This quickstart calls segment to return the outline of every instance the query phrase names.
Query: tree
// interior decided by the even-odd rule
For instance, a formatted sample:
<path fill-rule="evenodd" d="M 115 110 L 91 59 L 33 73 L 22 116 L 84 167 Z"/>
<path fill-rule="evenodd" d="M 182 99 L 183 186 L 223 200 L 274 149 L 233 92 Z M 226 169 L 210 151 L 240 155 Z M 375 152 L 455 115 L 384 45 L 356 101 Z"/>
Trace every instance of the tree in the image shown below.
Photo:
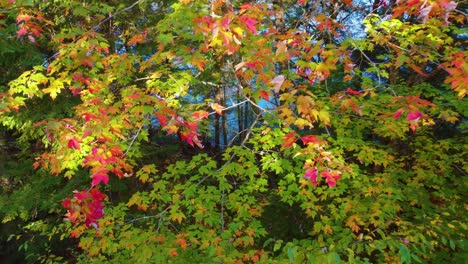
<path fill-rule="evenodd" d="M 18 223 L 21 227 L 7 236 L 21 243 L 20 249 L 29 262 L 125 262 L 138 256 L 138 262 L 294 262 L 374 262 L 378 263 L 441 262 L 450 259 L 464 259 L 464 180 L 467 170 L 464 161 L 465 108 L 463 102 L 466 91 L 467 61 L 462 26 L 466 21 L 466 7 L 453 1 L 223 1 L 140 1 L 82 2 L 2 1 L 1 24 L 2 52 L 13 64 L 1 84 L 0 121 L 7 131 L 15 133 L 17 159 L 10 160 L 22 168 L 17 175 L 9 171 L 2 179 L 1 215 L 4 223 Z M 63 239 L 74 246 L 69 250 L 54 250 L 53 244 Z M 25 205 L 33 193 L 43 204 Z M 34 53 L 27 61 L 19 63 L 12 58 Z M 44 248 L 43 235 L 53 239 Z M 361 25 L 365 33 L 349 30 Z M 213 144 L 214 150 L 203 148 Z"/>

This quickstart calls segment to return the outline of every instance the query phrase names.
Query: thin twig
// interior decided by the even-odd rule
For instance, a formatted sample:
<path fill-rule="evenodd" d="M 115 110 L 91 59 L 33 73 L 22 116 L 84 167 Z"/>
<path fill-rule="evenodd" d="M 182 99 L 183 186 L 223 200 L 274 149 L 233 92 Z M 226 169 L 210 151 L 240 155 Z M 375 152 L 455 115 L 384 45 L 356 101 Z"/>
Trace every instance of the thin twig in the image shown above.
<path fill-rule="evenodd" d="M 230 106 L 222 109 L 222 111 L 224 111 L 234 108 L 238 106 L 246 103 L 247 102 L 249 101 L 247 100 L 243 100 L 245 101 L 242 101 L 233 105 Z M 216 111 L 212 111 L 214 112 L 211 112 L 207 115 L 213 115 L 217 113 Z"/>
<path fill-rule="evenodd" d="M 141 131 L 143 127 L 143 123 L 139 128 L 137 132 L 132 139 L 127 149 L 123 155 L 124 158 L 128 153 L 132 147 L 134 143 L 138 137 L 141 132 Z"/>

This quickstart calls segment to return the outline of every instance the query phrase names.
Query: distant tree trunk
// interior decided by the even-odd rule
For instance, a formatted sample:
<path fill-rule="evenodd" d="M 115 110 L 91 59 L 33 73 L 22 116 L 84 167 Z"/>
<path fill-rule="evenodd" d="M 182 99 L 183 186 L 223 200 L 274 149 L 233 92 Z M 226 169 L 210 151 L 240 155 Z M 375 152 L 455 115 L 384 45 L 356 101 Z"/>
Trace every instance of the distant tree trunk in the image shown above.
<path fill-rule="evenodd" d="M 239 143 L 242 142 L 243 138 L 242 136 L 244 128 L 243 123 L 243 116 L 242 105 L 238 105 L 237 108 L 238 133 L 238 137 L 237 139 Z M 236 92 L 237 99 L 237 103 L 239 103 L 241 100 L 239 87 Z"/>
<path fill-rule="evenodd" d="M 227 125 L 227 115 L 226 111 L 223 111 L 222 114 L 222 129 L 224 146 L 226 147 L 228 144 Z M 226 92 L 226 88 L 227 87 L 223 86 L 222 91 L 222 98 L 221 102 L 223 106 L 226 104 L 226 97 L 225 99 Z"/>
<path fill-rule="evenodd" d="M 244 129 L 247 129 L 249 125 L 249 104 L 247 103 L 244 104 L 244 109 L 243 113 L 244 115 L 243 120 L 244 126 L 243 124 Z M 244 131 L 242 134 L 242 139 L 243 141 L 247 134 L 247 131 Z"/>

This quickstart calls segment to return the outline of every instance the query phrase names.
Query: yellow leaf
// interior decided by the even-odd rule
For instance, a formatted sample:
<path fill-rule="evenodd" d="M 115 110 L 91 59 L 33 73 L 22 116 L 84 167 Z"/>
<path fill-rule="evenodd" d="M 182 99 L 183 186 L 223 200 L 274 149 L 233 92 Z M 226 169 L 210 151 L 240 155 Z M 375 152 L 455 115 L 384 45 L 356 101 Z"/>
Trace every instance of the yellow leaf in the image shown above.
<path fill-rule="evenodd" d="M 170 219 L 174 221 L 174 220 L 178 222 L 180 225 L 182 221 L 182 220 L 186 218 L 184 214 L 182 212 L 178 212 L 173 214 L 170 216 Z"/>
<path fill-rule="evenodd" d="M 296 125 L 299 129 L 303 129 L 306 126 L 308 126 L 312 128 L 314 126 L 309 121 L 302 118 L 297 118 L 299 119 L 295 120 L 294 125 Z"/>
<path fill-rule="evenodd" d="M 319 114 L 320 120 L 324 122 L 326 125 L 330 125 L 330 117 L 328 112 L 324 110 L 320 110 Z"/>
<path fill-rule="evenodd" d="M 238 37 L 242 37 L 244 33 L 244 30 L 240 27 L 237 26 L 231 29 L 236 36 Z"/>
<path fill-rule="evenodd" d="M 64 85 L 62 81 L 58 79 L 53 80 L 55 81 L 51 81 L 51 83 L 48 88 L 44 89 L 43 92 L 47 94 L 48 93 L 53 100 L 57 97 L 58 93 L 64 88 Z"/>

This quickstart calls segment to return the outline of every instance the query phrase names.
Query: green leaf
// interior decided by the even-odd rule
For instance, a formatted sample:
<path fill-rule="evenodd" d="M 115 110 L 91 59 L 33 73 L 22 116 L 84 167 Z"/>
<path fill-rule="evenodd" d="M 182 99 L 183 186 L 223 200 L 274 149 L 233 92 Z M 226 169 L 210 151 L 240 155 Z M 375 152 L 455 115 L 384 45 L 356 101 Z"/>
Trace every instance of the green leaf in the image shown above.
<path fill-rule="evenodd" d="M 402 244 L 400 244 L 399 249 L 399 253 L 400 259 L 402 263 L 411 263 L 411 255 L 406 246 Z"/>

